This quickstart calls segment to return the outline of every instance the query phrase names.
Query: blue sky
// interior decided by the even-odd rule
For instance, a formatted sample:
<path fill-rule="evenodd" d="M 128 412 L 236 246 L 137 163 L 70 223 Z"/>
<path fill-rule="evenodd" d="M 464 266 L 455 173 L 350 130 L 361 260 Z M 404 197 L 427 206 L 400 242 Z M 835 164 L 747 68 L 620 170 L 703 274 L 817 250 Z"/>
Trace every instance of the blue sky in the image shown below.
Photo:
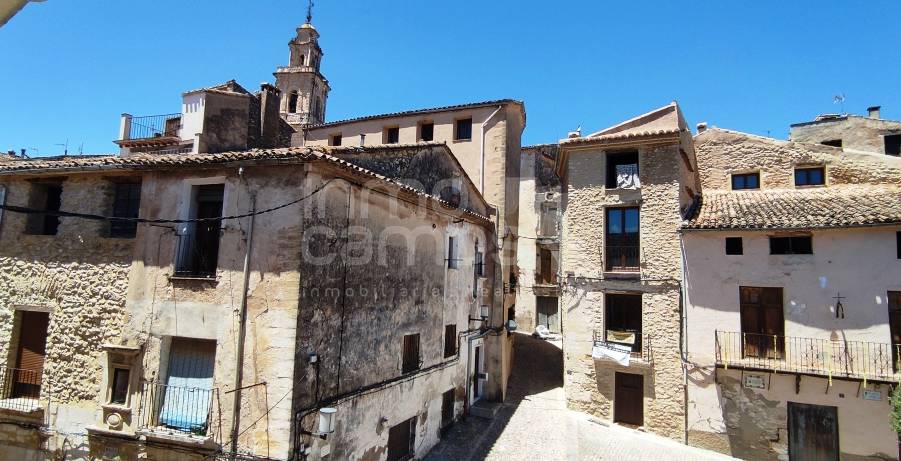
<path fill-rule="evenodd" d="M 883 118 L 901 118 L 901 2 L 724 2 L 543 2 L 523 0 L 394 1 L 318 0 L 313 15 L 325 54 L 321 68 L 332 86 L 327 113 L 328 119 L 501 98 L 524 99 L 528 115 L 523 144 L 553 142 L 580 124 L 588 131 L 594 131 L 677 99 L 691 125 L 704 120 L 717 126 L 785 138 L 790 123 L 809 120 L 817 114 L 842 110 L 832 102 L 834 94 L 846 94 L 845 111 L 862 114 L 868 105 L 883 105 Z M 70 152 L 114 153 L 120 112 L 144 115 L 178 112 L 182 91 L 235 79 L 252 90 L 262 81 L 274 81 L 272 70 L 288 61 L 287 42 L 304 18 L 306 1 L 268 0 L 157 0 L 150 2 L 95 0 L 51 0 L 29 5 L 0 30 L 0 150 L 37 147 L 39 155 L 60 154 L 67 138 Z"/>

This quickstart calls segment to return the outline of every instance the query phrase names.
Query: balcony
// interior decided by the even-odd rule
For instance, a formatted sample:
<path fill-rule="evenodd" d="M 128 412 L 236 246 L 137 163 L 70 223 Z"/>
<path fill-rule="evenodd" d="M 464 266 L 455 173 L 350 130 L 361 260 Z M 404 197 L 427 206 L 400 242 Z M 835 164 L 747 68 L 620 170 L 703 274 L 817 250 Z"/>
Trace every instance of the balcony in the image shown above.
<path fill-rule="evenodd" d="M 41 386 L 43 377 L 41 370 L 30 370 L 1 366 L 0 371 L 0 404 L 0 409 L 26 413 L 36 412 L 42 410 L 40 403 Z"/>
<path fill-rule="evenodd" d="M 215 439 L 219 436 L 221 428 L 215 417 L 218 413 L 218 389 L 209 389 L 196 387 L 172 386 L 156 382 L 144 383 L 140 400 L 139 425 L 143 432 Z"/>
<path fill-rule="evenodd" d="M 806 338 L 733 332 L 716 331 L 716 365 L 728 369 L 733 368 L 790 373 L 841 378 L 891 382 L 901 381 L 901 375 L 896 370 L 900 368 L 895 365 L 901 345 L 884 343 Z"/>
<path fill-rule="evenodd" d="M 180 143 L 181 113 L 134 117 L 123 113 L 120 128 L 120 138 L 116 143 L 123 147 L 172 145 Z"/>
<path fill-rule="evenodd" d="M 609 272 L 639 272 L 640 250 L 640 245 L 607 245 L 605 248 L 605 270 Z"/>
<path fill-rule="evenodd" d="M 644 334 L 639 331 L 619 330 L 593 330 L 593 346 L 599 347 L 618 352 L 628 354 L 631 360 L 637 360 L 649 363 L 652 361 L 651 346 L 651 338 L 649 334 Z"/>

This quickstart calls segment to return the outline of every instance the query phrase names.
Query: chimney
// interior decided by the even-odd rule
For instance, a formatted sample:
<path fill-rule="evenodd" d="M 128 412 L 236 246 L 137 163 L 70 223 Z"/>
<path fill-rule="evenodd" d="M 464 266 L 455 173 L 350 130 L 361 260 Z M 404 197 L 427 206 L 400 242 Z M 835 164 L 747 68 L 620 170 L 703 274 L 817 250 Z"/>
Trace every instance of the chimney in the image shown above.
<path fill-rule="evenodd" d="M 260 84 L 260 135 L 259 142 L 261 147 L 267 148 L 278 147 L 281 118 L 279 111 L 280 103 L 280 90 L 276 87 L 268 83 L 264 82 Z"/>
<path fill-rule="evenodd" d="M 23 158 L 26 158 L 26 150 L 25 148 L 21 148 L 20 150 L 22 159 Z"/>
<path fill-rule="evenodd" d="M 696 125 L 697 132 L 698 134 L 702 133 L 707 130 L 708 126 L 707 122 L 701 122 Z"/>
<path fill-rule="evenodd" d="M 880 112 L 881 106 L 872 106 L 867 108 L 868 116 L 869 118 L 874 119 L 880 119 Z"/>

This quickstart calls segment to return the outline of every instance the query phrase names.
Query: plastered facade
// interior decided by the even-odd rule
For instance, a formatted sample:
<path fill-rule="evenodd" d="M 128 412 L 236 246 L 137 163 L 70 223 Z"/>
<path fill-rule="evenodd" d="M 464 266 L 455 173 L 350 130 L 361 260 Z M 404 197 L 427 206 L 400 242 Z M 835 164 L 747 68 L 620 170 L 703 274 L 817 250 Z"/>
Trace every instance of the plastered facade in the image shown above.
<path fill-rule="evenodd" d="M 680 295 L 681 261 L 678 232 L 682 217 L 681 210 L 690 203 L 684 188 L 695 185 L 694 168 L 690 170 L 679 150 L 684 151 L 689 162 L 694 163 L 690 136 L 677 134 L 666 139 L 646 142 L 636 140 L 624 145 L 608 146 L 601 142 L 576 148 L 564 146 L 568 155 L 564 183 L 561 270 L 565 279 L 561 301 L 563 315 L 565 385 L 568 407 L 590 413 L 605 420 L 615 420 L 614 376 L 617 371 L 643 375 L 644 379 L 643 411 L 644 425 L 648 430 L 681 441 L 684 435 L 684 389 L 680 350 Z M 604 293 L 642 294 L 641 312 L 642 332 L 648 336 L 649 352 L 640 358 L 632 358 L 627 368 L 609 360 L 592 358 L 593 332 L 605 329 Z M 604 251 L 605 207 L 640 206 L 640 268 L 638 273 L 618 274 L 604 272 Z M 606 152 L 619 152 L 623 150 L 638 150 L 641 187 L 634 189 L 605 189 Z"/>
<path fill-rule="evenodd" d="M 794 141 L 817 144 L 827 141 L 841 140 L 843 149 L 850 151 L 859 151 L 886 154 L 884 136 L 901 134 L 901 122 L 876 118 L 848 114 L 840 116 L 832 117 L 810 122 L 791 125 L 790 140 Z"/>
<path fill-rule="evenodd" d="M 896 235 L 901 226 L 884 226 L 837 229 L 811 229 L 813 255 L 770 255 L 769 238 L 775 231 L 742 230 L 684 231 L 686 306 L 686 346 L 690 364 L 688 371 L 688 443 L 744 458 L 765 459 L 788 459 L 788 401 L 837 407 L 840 450 L 844 459 L 896 459 L 898 437 L 889 428 L 889 386 L 873 377 L 865 386 L 862 380 L 829 379 L 827 369 L 816 376 L 805 375 L 797 382 L 795 374 L 716 368 L 716 331 L 741 332 L 739 286 L 782 287 L 785 337 L 891 344 L 886 292 L 901 290 L 901 261 L 895 257 Z M 901 184 L 901 161 L 878 154 L 855 154 L 838 148 L 798 142 L 779 141 L 725 130 L 711 129 L 696 136 L 695 145 L 704 191 L 728 190 L 730 173 L 757 170 L 761 173 L 761 190 L 794 190 L 793 171 L 795 166 L 824 166 L 827 187 L 839 190 L 844 186 L 864 184 Z M 725 255 L 725 237 L 742 237 L 743 255 Z M 765 389 L 746 387 L 744 380 L 749 373 L 764 380 Z M 844 297 L 845 318 L 836 317 L 836 297 Z M 880 400 L 864 399 L 864 391 L 878 391 Z"/>

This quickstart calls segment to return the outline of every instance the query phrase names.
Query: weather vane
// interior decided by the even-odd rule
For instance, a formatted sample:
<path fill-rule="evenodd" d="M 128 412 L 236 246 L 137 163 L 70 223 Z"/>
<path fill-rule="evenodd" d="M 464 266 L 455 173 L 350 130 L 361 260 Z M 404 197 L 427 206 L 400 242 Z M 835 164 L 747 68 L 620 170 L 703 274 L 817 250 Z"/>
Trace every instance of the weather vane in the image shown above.
<path fill-rule="evenodd" d="M 308 0 L 308 5 L 307 9 L 306 22 L 307 24 L 311 24 L 312 16 L 312 9 L 314 5 L 313 0 Z"/>

